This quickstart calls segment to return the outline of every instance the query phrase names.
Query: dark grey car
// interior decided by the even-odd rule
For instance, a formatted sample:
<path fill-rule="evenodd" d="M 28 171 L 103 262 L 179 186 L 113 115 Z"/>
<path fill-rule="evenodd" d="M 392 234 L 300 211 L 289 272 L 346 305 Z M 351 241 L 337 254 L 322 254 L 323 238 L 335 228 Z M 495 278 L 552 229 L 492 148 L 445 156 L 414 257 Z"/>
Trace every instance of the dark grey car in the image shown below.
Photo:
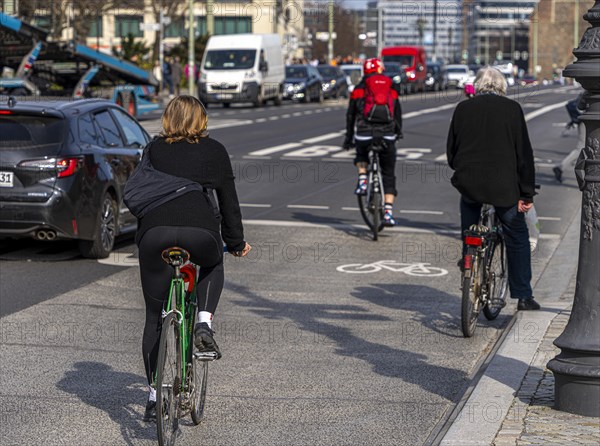
<path fill-rule="evenodd" d="M 117 105 L 106 100 L 91 99 L 65 102 L 20 102 L 0 105 L 0 238 L 32 237 L 39 240 L 77 239 L 83 256 L 91 258 L 106 258 L 112 250 L 116 236 L 136 229 L 136 221 L 122 202 L 124 184 L 141 158 L 142 150 L 151 138 L 137 121 Z"/>

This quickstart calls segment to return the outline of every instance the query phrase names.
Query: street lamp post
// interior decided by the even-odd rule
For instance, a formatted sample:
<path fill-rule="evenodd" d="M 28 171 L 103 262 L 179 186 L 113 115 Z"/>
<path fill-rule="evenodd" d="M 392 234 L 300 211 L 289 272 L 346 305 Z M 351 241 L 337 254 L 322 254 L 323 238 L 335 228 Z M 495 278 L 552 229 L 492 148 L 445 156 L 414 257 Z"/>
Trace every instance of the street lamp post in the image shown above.
<path fill-rule="evenodd" d="M 553 372 L 555 379 L 555 408 L 562 411 L 596 417 L 600 417 L 600 207 L 600 40 L 600 0 L 596 0 L 594 6 L 583 16 L 592 26 L 586 30 L 578 46 L 572 53 L 577 57 L 577 61 L 569 65 L 563 72 L 565 76 L 574 78 L 585 88 L 588 105 L 587 111 L 581 116 L 586 132 L 586 145 L 580 155 L 575 169 L 580 190 L 583 190 L 581 230 L 576 288 L 571 316 L 563 332 L 553 343 L 562 351 L 546 365 Z"/>
<path fill-rule="evenodd" d="M 329 31 L 328 40 L 328 57 L 330 64 L 333 59 L 333 42 L 334 20 L 334 0 L 329 0 L 328 11 L 328 33 Z"/>

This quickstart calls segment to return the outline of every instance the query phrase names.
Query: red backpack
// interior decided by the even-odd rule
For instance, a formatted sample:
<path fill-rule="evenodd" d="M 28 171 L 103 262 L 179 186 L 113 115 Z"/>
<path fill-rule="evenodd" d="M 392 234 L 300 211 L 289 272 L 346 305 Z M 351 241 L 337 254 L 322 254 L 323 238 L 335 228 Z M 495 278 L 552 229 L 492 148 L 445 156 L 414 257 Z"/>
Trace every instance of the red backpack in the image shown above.
<path fill-rule="evenodd" d="M 397 97 L 397 93 L 392 87 L 392 80 L 386 75 L 376 74 L 368 77 L 365 81 L 364 102 L 364 118 L 367 122 L 375 124 L 382 124 L 392 122 L 394 118 L 394 104 Z"/>

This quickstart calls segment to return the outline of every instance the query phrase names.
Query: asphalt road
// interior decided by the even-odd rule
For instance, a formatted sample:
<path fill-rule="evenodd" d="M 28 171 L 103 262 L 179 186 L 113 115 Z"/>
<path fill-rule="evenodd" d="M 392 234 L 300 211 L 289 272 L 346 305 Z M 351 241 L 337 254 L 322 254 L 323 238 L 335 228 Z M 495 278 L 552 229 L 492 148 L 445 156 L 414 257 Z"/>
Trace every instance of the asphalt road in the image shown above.
<path fill-rule="evenodd" d="M 445 164 L 445 140 L 452 111 L 459 97 L 457 91 L 439 95 L 411 96 L 403 99 L 404 138 L 398 146 L 398 196 L 396 211 L 401 226 L 383 232 L 379 242 L 372 242 L 361 220 L 354 195 L 355 174 L 350 155 L 340 149 L 345 123 L 345 103 L 329 101 L 322 105 L 288 104 L 257 109 L 239 106 L 209 109 L 211 135 L 228 147 L 236 175 L 247 240 L 256 247 L 248 259 L 226 259 L 227 281 L 216 320 L 217 335 L 225 358 L 212 366 L 205 424 L 199 428 L 183 425 L 181 444 L 219 444 L 422 445 L 459 400 L 482 358 L 491 348 L 510 318 L 510 307 L 492 324 L 481 320 L 476 338 L 464 339 L 461 334 L 458 261 L 458 194 L 448 183 L 451 173 Z M 33 241 L 0 244 L 0 397 L 1 403 L 0 444 L 155 444 L 155 427 L 140 422 L 145 398 L 143 368 L 139 349 L 143 319 L 143 306 L 133 244 L 125 239 L 107 261 L 100 263 L 79 258 L 73 243 L 54 248 Z M 524 106 L 537 163 L 537 180 L 542 186 L 536 205 L 543 233 L 533 259 L 534 279 L 540 275 L 575 213 L 579 212 L 581 198 L 571 171 L 562 185 L 555 182 L 550 167 L 568 153 L 575 143 L 576 133 L 560 136 L 568 115 L 561 104 L 577 94 L 572 88 L 525 89 L 512 93 Z M 153 134 L 160 130 L 159 120 L 149 118 L 141 123 Z M 352 273 L 357 264 L 374 264 L 371 274 Z"/>

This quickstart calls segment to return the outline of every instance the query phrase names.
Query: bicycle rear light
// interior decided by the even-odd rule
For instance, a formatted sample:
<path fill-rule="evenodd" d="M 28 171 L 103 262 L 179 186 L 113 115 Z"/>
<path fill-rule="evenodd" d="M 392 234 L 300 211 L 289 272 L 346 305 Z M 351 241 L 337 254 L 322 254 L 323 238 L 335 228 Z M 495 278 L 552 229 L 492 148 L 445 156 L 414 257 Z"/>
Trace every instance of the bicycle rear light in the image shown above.
<path fill-rule="evenodd" d="M 481 237 L 471 236 L 466 236 L 465 239 L 465 244 L 469 246 L 481 246 L 482 244 L 482 239 Z"/>
<path fill-rule="evenodd" d="M 463 261 L 463 268 L 466 269 L 471 269 L 472 265 L 472 260 L 473 256 L 471 255 L 465 255 Z"/>

